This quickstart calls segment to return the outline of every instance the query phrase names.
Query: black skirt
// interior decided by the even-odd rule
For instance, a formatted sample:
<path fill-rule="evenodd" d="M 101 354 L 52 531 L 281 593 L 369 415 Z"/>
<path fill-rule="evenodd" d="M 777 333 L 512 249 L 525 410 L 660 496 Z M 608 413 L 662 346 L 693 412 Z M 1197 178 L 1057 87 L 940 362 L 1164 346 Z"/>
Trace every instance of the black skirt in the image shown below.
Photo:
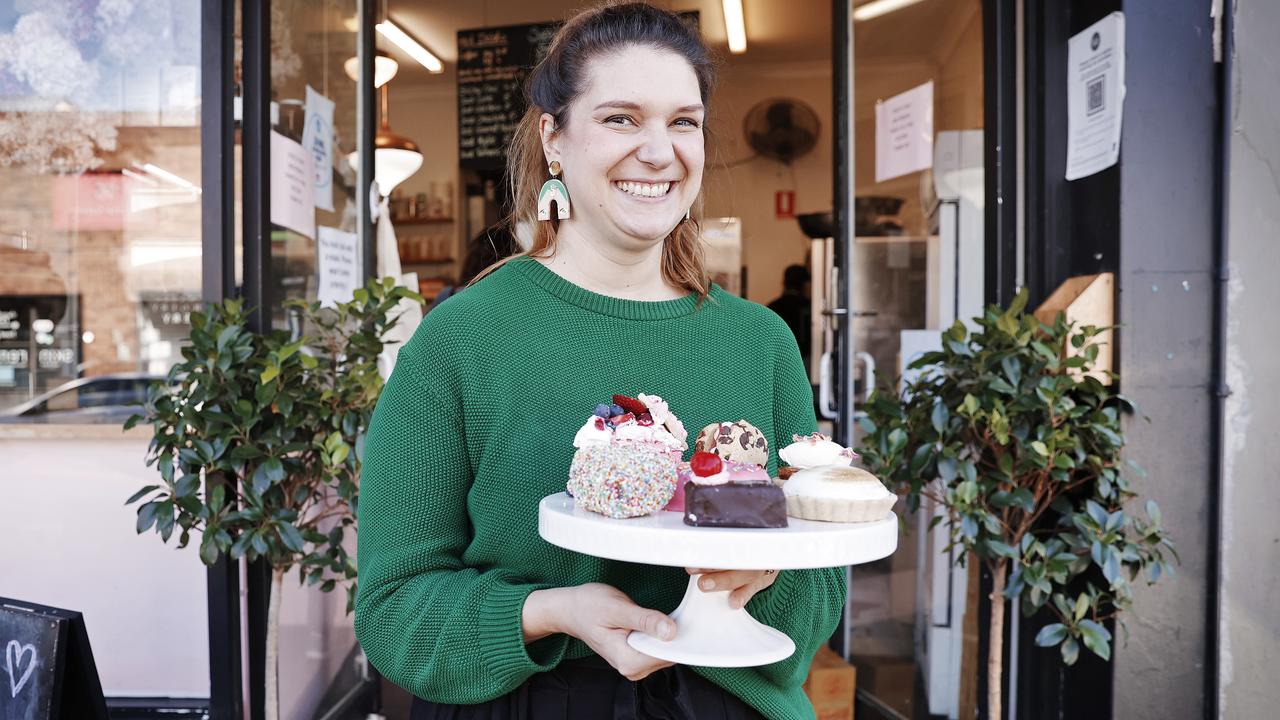
<path fill-rule="evenodd" d="M 620 720 L 763 720 L 763 716 L 738 698 L 681 665 L 664 668 L 637 682 L 627 680 L 601 658 L 593 655 L 582 659 L 565 661 L 551 671 L 535 674 L 514 691 L 488 702 L 472 705 L 448 705 L 415 698 L 410 720 Z"/>

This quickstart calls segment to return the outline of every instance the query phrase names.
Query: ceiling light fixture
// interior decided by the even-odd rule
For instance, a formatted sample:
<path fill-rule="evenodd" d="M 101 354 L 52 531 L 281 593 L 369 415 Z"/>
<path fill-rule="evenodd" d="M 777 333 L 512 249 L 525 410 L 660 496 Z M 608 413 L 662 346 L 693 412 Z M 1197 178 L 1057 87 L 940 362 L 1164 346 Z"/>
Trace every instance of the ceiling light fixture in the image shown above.
<path fill-rule="evenodd" d="M 742 0 L 722 0 L 723 12 L 729 49 L 732 54 L 742 54 L 746 52 L 747 42 L 744 19 Z"/>
<path fill-rule="evenodd" d="M 874 0 L 854 9 L 852 15 L 854 21 L 866 21 L 918 3 L 923 0 Z"/>
<path fill-rule="evenodd" d="M 395 187 L 418 171 L 423 163 L 423 156 L 417 144 L 408 138 L 393 132 L 389 126 L 388 97 L 388 86 L 381 87 L 381 124 L 375 135 L 374 152 L 374 181 L 381 196 L 388 197 Z M 352 168 L 358 168 L 359 152 L 355 151 L 347 155 L 347 161 Z"/>
<path fill-rule="evenodd" d="M 388 19 L 377 24 L 375 28 L 382 36 L 393 43 L 415 60 L 424 66 L 429 72 L 438 74 L 443 72 L 443 63 L 424 46 L 394 23 Z"/>
<path fill-rule="evenodd" d="M 398 71 L 398 62 L 386 52 L 378 51 L 375 56 L 374 71 L 374 88 L 379 88 L 394 78 Z M 359 76 L 359 65 L 358 56 L 353 56 L 344 62 L 344 70 L 351 79 L 358 82 Z"/>

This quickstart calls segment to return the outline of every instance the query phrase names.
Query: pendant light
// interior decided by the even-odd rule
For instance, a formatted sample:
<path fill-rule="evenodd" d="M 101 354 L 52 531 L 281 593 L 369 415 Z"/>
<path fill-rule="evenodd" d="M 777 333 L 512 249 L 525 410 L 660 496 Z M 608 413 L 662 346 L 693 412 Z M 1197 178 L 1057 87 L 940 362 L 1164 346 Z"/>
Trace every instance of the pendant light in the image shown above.
<path fill-rule="evenodd" d="M 375 163 L 374 180 L 381 196 L 387 197 L 395 187 L 418 171 L 423 162 L 422 153 L 415 142 L 392 131 L 389 125 L 388 98 L 388 86 L 384 85 L 380 88 L 381 96 L 381 119 L 380 126 L 375 135 L 374 152 Z M 359 151 L 348 154 L 347 159 L 352 168 L 358 168 Z"/>
<path fill-rule="evenodd" d="M 378 50 L 375 57 L 374 82 L 375 88 L 380 88 L 397 75 L 399 67 L 396 60 L 386 52 Z M 344 62 L 344 70 L 351 80 L 358 82 L 359 78 L 359 63 L 358 56 L 353 56 Z"/>

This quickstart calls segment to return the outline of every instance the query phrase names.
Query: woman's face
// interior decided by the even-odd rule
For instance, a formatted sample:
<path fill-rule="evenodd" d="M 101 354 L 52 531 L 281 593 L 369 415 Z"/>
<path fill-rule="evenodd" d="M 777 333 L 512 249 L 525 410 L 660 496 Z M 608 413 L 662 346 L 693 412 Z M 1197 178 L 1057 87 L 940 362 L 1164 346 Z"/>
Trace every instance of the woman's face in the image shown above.
<path fill-rule="evenodd" d="M 587 237 L 638 249 L 661 242 L 682 219 L 699 192 L 704 164 L 703 106 L 697 78 L 688 62 L 673 52 L 634 45 L 612 55 L 596 57 L 587 68 L 584 91 L 569 109 L 566 127 L 557 129 L 549 113 L 542 116 L 541 130 L 547 161 L 559 160 L 569 194 L 574 230 Z"/>

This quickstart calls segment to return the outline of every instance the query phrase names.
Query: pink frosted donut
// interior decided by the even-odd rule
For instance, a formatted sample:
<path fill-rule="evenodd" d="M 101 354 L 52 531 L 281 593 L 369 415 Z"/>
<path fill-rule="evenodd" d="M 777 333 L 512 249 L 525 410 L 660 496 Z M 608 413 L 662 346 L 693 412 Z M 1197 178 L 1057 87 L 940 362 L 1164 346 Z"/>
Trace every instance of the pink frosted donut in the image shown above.
<path fill-rule="evenodd" d="M 575 453 L 569 474 L 567 488 L 580 508 L 614 518 L 629 518 L 650 514 L 661 509 L 669 503 L 675 491 L 677 459 L 671 453 L 631 444 L 612 444 L 582 446 Z"/>

